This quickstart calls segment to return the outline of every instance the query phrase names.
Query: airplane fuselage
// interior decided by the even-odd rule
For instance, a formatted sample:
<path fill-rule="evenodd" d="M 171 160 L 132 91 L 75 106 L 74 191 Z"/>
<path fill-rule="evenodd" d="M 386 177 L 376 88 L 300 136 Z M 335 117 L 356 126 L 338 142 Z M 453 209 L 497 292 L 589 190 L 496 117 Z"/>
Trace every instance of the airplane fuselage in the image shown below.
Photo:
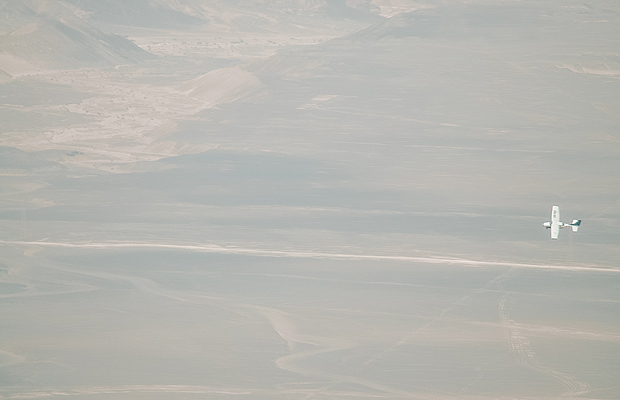
<path fill-rule="evenodd" d="M 576 232 L 582 220 L 573 220 L 572 224 L 567 224 L 560 221 L 560 217 L 559 206 L 552 206 L 551 221 L 543 223 L 544 227 L 551 230 L 551 239 L 557 240 L 559 235 L 559 231 L 561 228 L 570 227 L 572 228 L 573 232 Z"/>

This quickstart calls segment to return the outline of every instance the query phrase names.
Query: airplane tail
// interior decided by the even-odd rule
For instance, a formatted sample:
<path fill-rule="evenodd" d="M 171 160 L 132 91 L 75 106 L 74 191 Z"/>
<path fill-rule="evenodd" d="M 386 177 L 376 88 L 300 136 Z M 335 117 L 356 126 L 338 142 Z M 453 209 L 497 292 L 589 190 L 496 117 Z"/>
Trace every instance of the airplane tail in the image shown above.
<path fill-rule="evenodd" d="M 581 220 L 573 220 L 571 224 L 570 225 L 572 229 L 573 232 L 577 232 L 581 222 Z"/>

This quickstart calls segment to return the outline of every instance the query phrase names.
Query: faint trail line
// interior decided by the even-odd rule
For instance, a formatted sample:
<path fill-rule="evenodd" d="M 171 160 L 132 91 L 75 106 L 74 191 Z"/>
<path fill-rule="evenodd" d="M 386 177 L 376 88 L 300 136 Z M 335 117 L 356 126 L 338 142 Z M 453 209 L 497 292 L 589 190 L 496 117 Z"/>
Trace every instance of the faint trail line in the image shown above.
<path fill-rule="evenodd" d="M 482 370 L 481 365 L 476 368 L 477 375 L 475 379 L 463 387 L 459 394 L 459 396 L 463 396 L 469 388 L 479 381 L 484 376 L 484 372 Z"/>
<path fill-rule="evenodd" d="M 545 265 L 537 264 L 506 262 L 481 261 L 459 258 L 374 255 L 315 252 L 307 251 L 277 250 L 270 250 L 235 247 L 226 247 L 212 244 L 200 245 L 184 245 L 180 244 L 125 242 L 79 242 L 75 243 L 65 242 L 19 241 L 8 241 L 0 240 L 0 244 L 15 245 L 31 245 L 53 247 L 80 248 L 105 249 L 118 248 L 150 248 L 183 250 L 213 253 L 238 254 L 271 257 L 309 258 L 324 259 L 359 260 L 389 260 L 437 264 L 482 267 L 498 267 L 521 268 L 552 270 L 585 271 L 616 273 L 620 273 L 620 268 L 591 266 Z"/>
<path fill-rule="evenodd" d="M 123 385 L 125 386 L 60 387 L 50 387 L 37 390 L 27 391 L 15 394 L 7 394 L 5 398 L 0 392 L 0 399 L 20 398 L 21 399 L 41 398 L 65 396 L 66 397 L 99 395 L 112 394 L 151 394 L 155 393 L 188 394 L 212 394 L 235 395 L 248 395 L 257 393 L 260 389 L 244 389 L 221 387 L 221 388 L 205 386 L 189 385 Z"/>
<path fill-rule="evenodd" d="M 304 368 L 295 365 L 295 361 L 305 358 L 355 347 L 359 344 L 352 339 L 334 338 L 305 334 L 298 331 L 291 315 L 287 313 L 273 308 L 258 306 L 251 306 L 267 319 L 276 333 L 287 342 L 289 349 L 289 354 L 277 359 L 276 366 L 280 369 L 305 376 L 317 377 L 334 380 L 330 384 L 312 391 L 301 399 L 308 400 L 319 394 L 324 394 L 338 383 L 346 382 L 356 384 L 401 397 L 412 399 L 422 400 L 424 398 L 406 390 L 401 390 L 375 382 L 356 377 L 339 375 L 318 369 Z M 295 351 L 299 343 L 314 345 L 316 349 L 304 351 Z"/>
<path fill-rule="evenodd" d="M 362 364 L 367 365 L 381 358 L 388 353 L 393 352 L 399 347 L 403 345 L 430 327 L 445 316 L 449 312 L 466 300 L 477 294 L 482 293 L 490 286 L 506 278 L 503 278 L 510 274 L 512 270 L 509 270 L 494 278 L 490 282 L 486 283 L 483 287 L 474 289 L 469 292 L 442 310 L 438 315 L 431 317 L 427 323 L 404 336 L 401 340 L 396 343 L 389 348 L 383 351 L 367 361 Z"/>
<path fill-rule="evenodd" d="M 358 383 L 362 381 L 358 378 L 353 377 L 353 374 L 361 372 L 368 365 L 381 359 L 386 355 L 395 351 L 400 347 L 427 329 L 464 301 L 476 294 L 484 292 L 490 286 L 505 279 L 505 277 L 511 273 L 511 269 L 492 279 L 482 287 L 474 289 L 442 310 L 438 315 L 431 317 L 427 323 L 411 332 L 407 334 L 400 340 L 361 364 L 353 371 L 349 375 L 343 376 L 333 376 L 337 381 L 305 397 L 303 400 L 311 398 L 323 391 L 328 390 L 340 383 L 345 382 Z M 379 386 L 372 386 L 366 382 L 366 386 L 379 389 Z M 468 386 L 462 389 L 461 395 L 467 390 Z M 479 380 L 482 375 L 479 370 Z M 387 391 L 385 387 L 379 390 Z M 402 394 L 395 391 L 394 394 Z M 412 398 L 416 398 L 414 395 Z"/>
<path fill-rule="evenodd" d="M 570 375 L 543 365 L 531 347 L 528 337 L 523 334 L 519 325 L 509 317 L 509 309 L 508 304 L 509 292 L 505 291 L 504 295 L 500 301 L 498 307 L 500 322 L 504 330 L 504 337 L 510 347 L 509 353 L 512 353 L 517 364 L 531 369 L 547 375 L 561 383 L 565 390 L 559 397 L 573 397 L 590 392 L 590 387 L 588 383 Z M 498 282 L 501 289 L 503 289 L 502 282 L 512 278 L 506 275 L 505 279 Z"/>

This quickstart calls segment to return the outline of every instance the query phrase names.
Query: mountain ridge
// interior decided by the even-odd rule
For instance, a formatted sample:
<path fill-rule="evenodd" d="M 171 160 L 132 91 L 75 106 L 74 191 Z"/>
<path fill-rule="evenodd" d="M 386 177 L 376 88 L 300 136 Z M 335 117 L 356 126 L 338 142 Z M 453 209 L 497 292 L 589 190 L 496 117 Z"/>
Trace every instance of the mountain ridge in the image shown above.
<path fill-rule="evenodd" d="M 107 67 L 135 62 L 155 57 L 125 38 L 114 34 L 105 33 L 88 23 L 86 14 L 79 9 L 58 0 L 25 1 L 20 0 L 0 8 L 0 19 L 12 21 L 6 26 L 10 29 L 0 34 L 0 75 L 12 76 L 41 70 L 92 67 Z"/>

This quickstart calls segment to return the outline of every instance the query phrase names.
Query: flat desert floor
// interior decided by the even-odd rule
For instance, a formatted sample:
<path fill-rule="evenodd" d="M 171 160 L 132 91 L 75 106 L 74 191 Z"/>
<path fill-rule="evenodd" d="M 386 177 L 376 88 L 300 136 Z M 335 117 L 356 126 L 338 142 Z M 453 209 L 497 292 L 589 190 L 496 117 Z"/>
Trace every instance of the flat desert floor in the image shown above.
<path fill-rule="evenodd" d="M 620 397 L 620 141 L 620 9 L 612 2 L 584 3 L 544 1 L 451 3 L 378 1 L 384 19 L 362 22 L 346 21 L 241 31 L 140 29 L 120 26 L 113 28 L 153 55 L 150 59 L 113 67 L 32 70 L 16 74 L 0 87 L 0 399 L 473 399 L 616 399 Z M 543 227 L 553 205 L 560 205 L 563 222 L 583 219 L 578 233 L 564 228 L 555 242 Z"/>

